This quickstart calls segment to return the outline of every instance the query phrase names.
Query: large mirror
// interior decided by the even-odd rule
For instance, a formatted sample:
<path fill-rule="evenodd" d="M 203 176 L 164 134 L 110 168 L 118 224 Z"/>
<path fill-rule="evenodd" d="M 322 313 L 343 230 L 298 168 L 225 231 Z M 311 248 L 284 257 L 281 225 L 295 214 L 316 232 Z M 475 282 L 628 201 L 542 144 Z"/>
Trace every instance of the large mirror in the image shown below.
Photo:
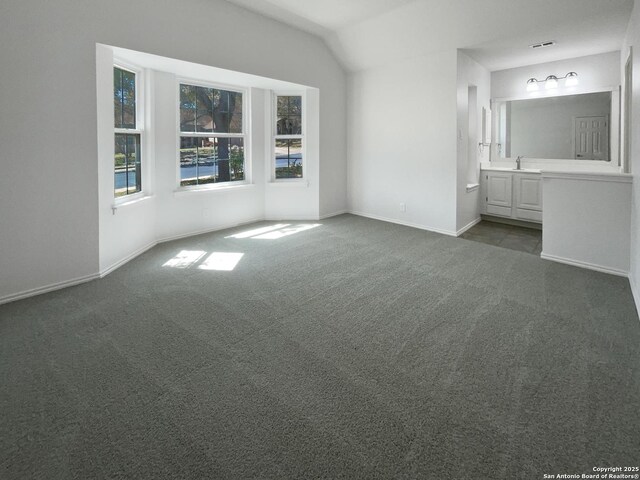
<path fill-rule="evenodd" d="M 612 127 L 614 116 L 611 90 L 603 92 L 498 101 L 494 102 L 493 111 L 497 113 L 495 129 L 495 150 L 500 158 L 513 158 L 517 156 L 542 159 L 561 159 L 607 161 L 612 160 L 612 148 L 617 140 L 617 135 Z"/>

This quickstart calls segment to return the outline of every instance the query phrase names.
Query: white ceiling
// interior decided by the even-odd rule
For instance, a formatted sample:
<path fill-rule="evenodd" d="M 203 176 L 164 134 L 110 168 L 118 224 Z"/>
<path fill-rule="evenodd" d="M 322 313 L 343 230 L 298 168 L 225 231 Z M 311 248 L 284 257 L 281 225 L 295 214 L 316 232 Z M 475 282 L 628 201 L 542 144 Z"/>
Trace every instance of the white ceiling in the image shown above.
<path fill-rule="evenodd" d="M 411 58 L 449 49 L 461 48 L 491 71 L 592 54 L 608 52 L 620 49 L 633 5 L 633 0 L 227 0 L 236 4 L 322 37 L 346 69 L 356 71 L 384 65 L 394 60 Z M 528 45 L 553 39 L 558 45 L 533 51 Z"/>

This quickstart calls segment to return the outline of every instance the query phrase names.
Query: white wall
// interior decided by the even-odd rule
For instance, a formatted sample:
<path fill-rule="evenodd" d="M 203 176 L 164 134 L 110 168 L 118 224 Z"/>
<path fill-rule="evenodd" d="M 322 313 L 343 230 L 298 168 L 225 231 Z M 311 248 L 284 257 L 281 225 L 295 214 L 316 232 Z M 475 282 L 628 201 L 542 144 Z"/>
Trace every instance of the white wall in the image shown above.
<path fill-rule="evenodd" d="M 544 206 L 543 211 L 543 246 L 542 257 L 553 260 L 620 275 L 627 276 L 629 271 L 631 192 L 631 176 L 622 174 L 553 173 L 542 172 Z"/>
<path fill-rule="evenodd" d="M 632 135 L 631 142 L 631 171 L 633 178 L 631 213 L 630 264 L 630 279 L 636 302 L 636 307 L 640 313 L 640 53 L 640 2 L 635 2 L 625 41 L 621 53 L 621 64 L 623 70 L 628 55 L 629 47 L 633 47 L 633 75 L 632 96 L 632 106 L 631 113 L 632 117 L 631 128 Z"/>
<path fill-rule="evenodd" d="M 456 231 L 459 232 L 480 219 L 480 197 L 481 193 L 479 188 L 468 191 L 467 183 L 479 183 L 480 162 L 489 161 L 489 147 L 484 147 L 479 151 L 478 144 L 482 139 L 482 107 L 490 111 L 490 91 L 491 79 L 489 71 L 462 52 L 458 50 L 457 65 L 457 169 L 456 192 L 457 203 L 456 214 Z M 469 132 L 469 118 L 468 91 L 470 86 L 477 86 L 477 105 L 475 122 L 476 132 Z M 473 159 L 473 179 L 470 179 L 468 159 Z M 469 139 L 475 137 L 476 142 L 470 142 Z"/>
<path fill-rule="evenodd" d="M 320 119 L 319 172 L 316 178 L 317 215 L 345 209 L 345 161 L 345 74 L 322 41 L 313 36 L 239 8 L 221 0 L 166 2 L 147 0 L 76 1 L 72 0 L 6 0 L 0 3 L 0 61 L 4 67 L 0 71 L 0 106 L 0 152 L 3 169 L 0 186 L 5 201 L 0 202 L 0 301 L 94 276 L 100 269 L 99 252 L 99 197 L 97 147 L 96 44 L 101 43 L 311 86 L 319 89 Z M 146 216 L 148 205 L 141 204 L 116 215 L 126 225 Z M 114 261 L 127 250 L 145 245 L 148 223 L 139 228 L 135 243 L 114 256 Z M 117 238 L 103 238 L 102 242 L 116 242 Z M 212 199 L 204 195 L 201 206 Z"/>
<path fill-rule="evenodd" d="M 570 70 L 578 73 L 579 85 L 570 89 L 560 85 L 556 92 L 561 93 L 565 92 L 578 93 L 590 92 L 601 88 L 616 87 L 620 84 L 620 53 L 616 51 L 602 54 L 586 56 L 510 69 L 491 72 L 491 98 L 521 98 L 527 96 L 526 83 L 529 78 L 545 79 L 548 75 L 565 76 Z"/>
<path fill-rule="evenodd" d="M 349 133 L 348 156 L 348 183 L 349 209 L 354 213 L 450 234 L 456 234 L 456 84 L 457 57 L 455 49 L 428 56 L 400 62 L 350 75 L 348 89 L 348 129 Z M 400 211 L 400 203 L 406 204 L 406 211 Z"/>
<path fill-rule="evenodd" d="M 335 87 L 321 88 L 311 93 L 307 98 L 307 102 L 317 102 L 321 113 L 319 125 L 309 125 L 308 128 L 315 128 L 319 129 L 321 160 L 319 164 L 319 175 L 318 179 L 320 184 L 319 199 L 319 208 L 320 218 L 346 212 L 347 205 L 347 90 L 345 78 L 341 72 L 337 73 L 332 71 L 331 76 L 338 77 L 331 80 Z M 315 62 L 315 57 L 313 55 L 305 57 L 304 62 Z M 318 87 L 317 82 L 308 84 Z"/>

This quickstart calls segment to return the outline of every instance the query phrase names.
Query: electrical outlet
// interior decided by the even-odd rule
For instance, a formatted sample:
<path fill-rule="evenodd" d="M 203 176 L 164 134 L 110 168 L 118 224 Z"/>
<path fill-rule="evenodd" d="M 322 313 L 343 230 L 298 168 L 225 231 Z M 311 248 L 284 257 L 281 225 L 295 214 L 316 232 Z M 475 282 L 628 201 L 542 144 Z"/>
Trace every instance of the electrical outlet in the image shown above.
<path fill-rule="evenodd" d="M 401 204 L 400 202 L 400 211 L 402 212 L 406 212 L 406 205 L 403 201 Z"/>

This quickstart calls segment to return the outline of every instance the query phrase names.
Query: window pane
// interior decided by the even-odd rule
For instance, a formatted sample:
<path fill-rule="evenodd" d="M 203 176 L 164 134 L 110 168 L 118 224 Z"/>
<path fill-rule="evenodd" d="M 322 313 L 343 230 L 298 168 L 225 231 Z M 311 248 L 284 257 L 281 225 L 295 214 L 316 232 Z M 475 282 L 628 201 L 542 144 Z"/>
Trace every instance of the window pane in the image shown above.
<path fill-rule="evenodd" d="M 139 145 L 139 135 L 127 135 L 127 194 L 135 193 L 141 191 L 141 183 Z"/>
<path fill-rule="evenodd" d="M 122 128 L 136 128 L 136 119 L 135 115 L 136 105 L 135 74 L 133 73 L 122 70 Z"/>
<path fill-rule="evenodd" d="M 302 132 L 302 96 L 277 96 L 277 110 L 276 133 L 279 135 L 300 135 Z"/>
<path fill-rule="evenodd" d="M 115 172 L 115 198 L 126 194 L 127 181 L 126 168 L 126 135 L 116 134 L 115 137 L 115 154 L 114 158 Z"/>
<path fill-rule="evenodd" d="M 123 196 L 141 191 L 141 173 L 140 150 L 140 135 L 115 134 L 115 153 L 114 157 L 115 187 L 115 197 Z"/>
<path fill-rule="evenodd" d="M 288 114 L 291 116 L 301 116 L 302 112 L 302 96 L 288 96 L 289 104 L 289 109 Z"/>
<path fill-rule="evenodd" d="M 114 122 L 115 128 L 122 128 L 122 79 L 121 70 L 114 67 Z"/>
<path fill-rule="evenodd" d="M 283 178 L 302 178 L 302 139 L 275 139 L 275 173 L 276 179 Z"/>
<path fill-rule="evenodd" d="M 180 173 L 181 185 L 193 185 L 197 184 L 197 145 L 200 139 L 195 137 L 181 137 L 180 154 Z"/>
<path fill-rule="evenodd" d="M 238 92 L 234 92 L 223 90 L 214 90 L 213 100 L 214 102 L 214 131 L 218 133 L 242 133 L 242 94 Z"/>
<path fill-rule="evenodd" d="M 192 137 L 181 137 L 180 158 L 180 174 L 181 186 L 197 185 L 213 183 L 244 180 L 244 147 L 242 138 Z"/>
<path fill-rule="evenodd" d="M 196 87 L 187 85 L 180 84 L 180 131 L 195 131 L 196 121 Z"/>
<path fill-rule="evenodd" d="M 184 132 L 203 132 L 232 133 L 239 134 L 243 133 L 242 118 L 242 93 L 196 86 L 180 84 L 180 130 Z"/>
<path fill-rule="evenodd" d="M 288 114 L 288 101 L 289 97 L 283 96 L 278 96 L 277 99 L 277 116 L 280 117 L 287 116 Z"/>
<path fill-rule="evenodd" d="M 210 88 L 199 87 L 195 87 L 196 105 L 196 130 L 199 132 L 213 132 L 213 102 L 214 90 Z"/>
<path fill-rule="evenodd" d="M 299 135 L 302 133 L 301 128 L 301 117 L 297 116 L 286 116 L 278 119 L 277 126 L 277 135 Z"/>
<path fill-rule="evenodd" d="M 219 178 L 217 181 L 235 181 L 244 180 L 244 147 L 242 138 L 216 138 L 217 142 L 218 164 L 219 170 L 218 174 Z"/>
<path fill-rule="evenodd" d="M 245 167 L 244 146 L 244 142 L 242 138 L 234 138 L 229 140 L 230 177 L 231 181 L 239 181 L 245 179 Z"/>

